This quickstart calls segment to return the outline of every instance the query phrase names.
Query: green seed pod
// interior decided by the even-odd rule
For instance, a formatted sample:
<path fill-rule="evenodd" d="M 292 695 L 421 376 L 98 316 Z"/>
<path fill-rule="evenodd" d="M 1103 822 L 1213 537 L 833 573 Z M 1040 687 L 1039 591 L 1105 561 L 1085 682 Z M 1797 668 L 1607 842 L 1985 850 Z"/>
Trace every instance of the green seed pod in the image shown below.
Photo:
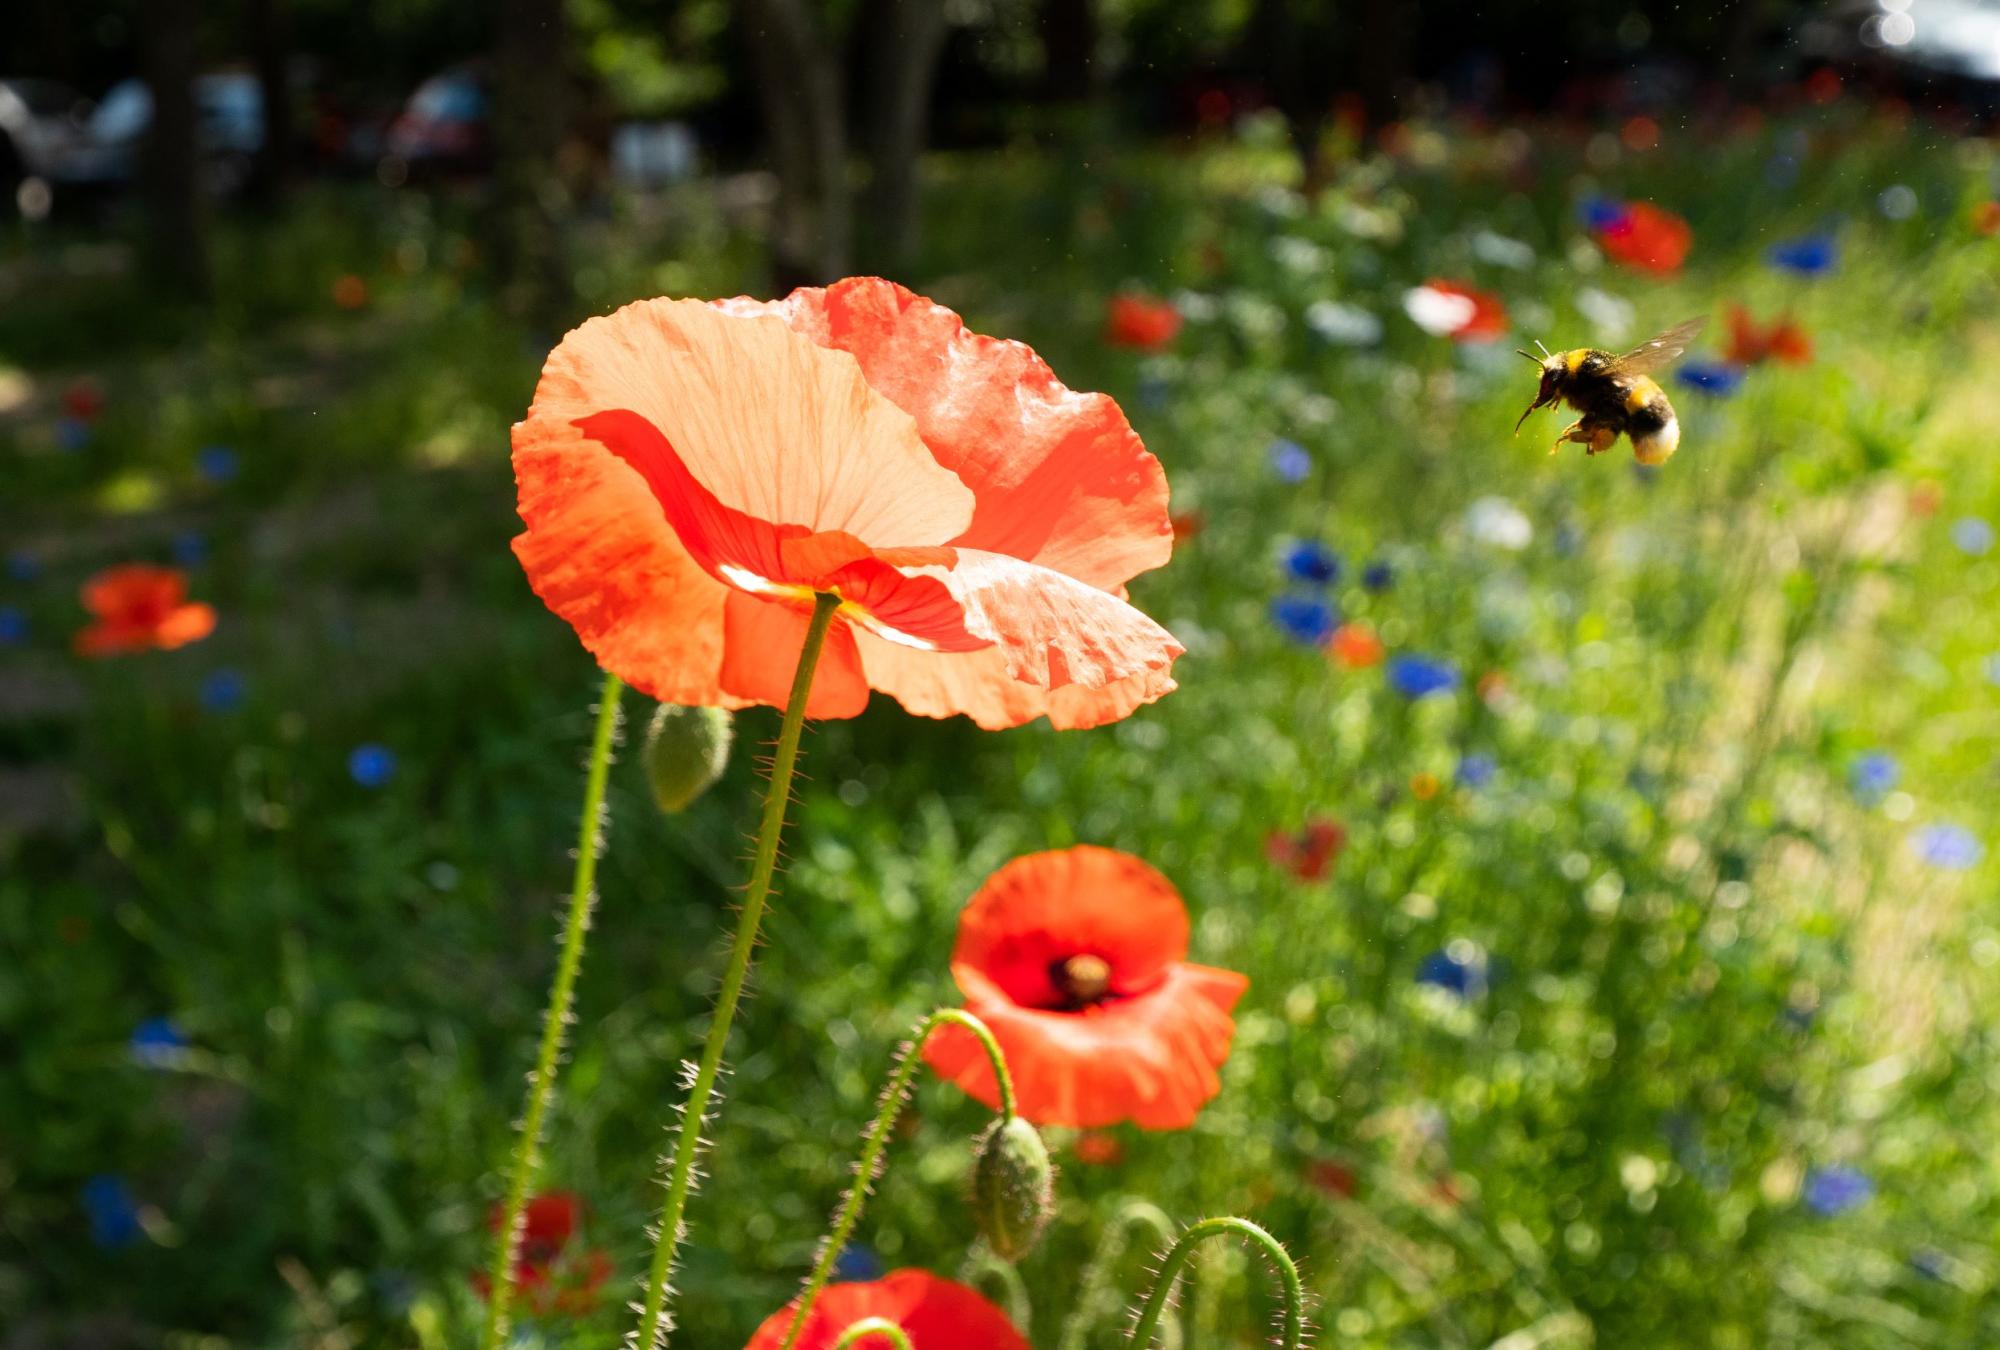
<path fill-rule="evenodd" d="M 719 779 L 727 765 L 733 738 L 733 724 L 730 714 L 721 708 L 660 704 L 648 726 L 644 749 L 644 764 L 657 804 L 664 813 L 682 812 Z"/>
<path fill-rule="evenodd" d="M 996 1121 L 979 1140 L 971 1179 L 975 1224 L 995 1255 L 1010 1262 L 1018 1260 L 1034 1248 L 1053 1212 L 1053 1166 L 1044 1142 L 1034 1126 L 1018 1116 L 1006 1121 Z"/>

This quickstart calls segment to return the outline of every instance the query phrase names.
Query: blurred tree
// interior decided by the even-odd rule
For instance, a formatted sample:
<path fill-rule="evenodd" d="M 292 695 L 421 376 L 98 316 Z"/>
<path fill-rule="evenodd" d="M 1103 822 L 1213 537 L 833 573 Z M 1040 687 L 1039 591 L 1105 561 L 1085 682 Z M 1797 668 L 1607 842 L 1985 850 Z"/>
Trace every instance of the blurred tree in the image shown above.
<path fill-rule="evenodd" d="M 280 200 L 289 186 L 294 170 L 295 134 L 290 70 L 289 15 L 286 0 L 249 0 L 250 39 L 261 93 L 263 113 L 263 134 L 250 184 L 255 195 L 268 206 Z"/>
<path fill-rule="evenodd" d="M 560 246 L 558 224 L 569 203 L 558 160 L 568 126 L 568 36 L 564 0 L 501 0 L 499 7 L 492 121 L 495 154 L 496 262 L 507 305 L 544 326 L 559 323 L 572 289 Z"/>
<path fill-rule="evenodd" d="M 864 261 L 882 271 L 892 270 L 908 262 L 916 244 L 918 227 L 918 160 L 925 146 L 932 96 L 933 79 L 947 28 L 945 6 L 938 0 L 873 0 L 861 20 L 865 40 L 861 42 L 865 147 L 871 171 L 863 206 Z"/>
<path fill-rule="evenodd" d="M 144 76 L 150 88 L 154 108 L 144 147 L 142 168 L 149 216 L 145 250 L 148 264 L 162 286 L 195 299 L 205 299 L 211 289 L 193 81 L 198 67 L 198 0 L 151 0 L 141 11 Z"/>
<path fill-rule="evenodd" d="M 839 44 L 834 42 L 816 5 L 807 0 L 741 0 L 744 34 L 778 184 L 772 239 L 773 288 L 778 291 L 837 278 L 848 270 L 852 227 L 852 201 L 848 181 L 848 148 Z"/>
<path fill-rule="evenodd" d="M 1101 87 L 1098 47 L 1101 30 L 1094 0 L 1042 0 L 1038 17 L 1044 52 L 1043 94 L 1056 102 L 1077 102 L 1091 98 Z"/>

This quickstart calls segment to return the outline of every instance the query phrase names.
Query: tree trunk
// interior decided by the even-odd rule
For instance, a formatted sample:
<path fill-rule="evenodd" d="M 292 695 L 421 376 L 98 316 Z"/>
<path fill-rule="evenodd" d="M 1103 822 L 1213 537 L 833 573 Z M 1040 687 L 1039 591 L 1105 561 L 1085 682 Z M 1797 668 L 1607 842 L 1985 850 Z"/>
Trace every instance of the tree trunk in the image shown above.
<path fill-rule="evenodd" d="M 892 272 L 907 266 L 916 246 L 919 222 L 919 161 L 926 142 L 934 79 L 946 32 L 945 6 L 938 0 L 881 0 L 871 11 L 863 50 L 867 52 L 866 137 L 871 174 L 863 215 L 866 228 L 865 253 L 881 271 Z"/>
<path fill-rule="evenodd" d="M 840 50 L 823 28 L 807 0 L 740 0 L 750 61 L 778 183 L 772 242 L 773 282 L 778 291 L 835 280 L 847 273 L 851 250 L 852 203 L 847 174 L 847 132 L 843 105 Z"/>
<path fill-rule="evenodd" d="M 1090 100 L 1099 88 L 1099 74 L 1096 61 L 1099 30 L 1094 0 L 1042 0 L 1039 18 L 1044 54 L 1044 94 L 1050 101 L 1072 103 Z"/>
<path fill-rule="evenodd" d="M 152 121 L 142 149 L 142 168 L 149 216 L 147 262 L 160 283 L 193 299 L 207 298 L 210 284 L 196 107 L 192 87 L 197 68 L 197 0 L 152 0 L 142 7 L 145 74 L 153 102 Z"/>
<path fill-rule="evenodd" d="M 557 230 L 569 202 L 557 161 L 567 129 L 568 38 L 563 0 L 500 0 L 492 119 L 495 157 L 496 261 L 506 304 L 538 323 L 552 324 L 562 317 L 572 293 Z"/>
<path fill-rule="evenodd" d="M 1301 166 L 1303 190 L 1308 196 L 1316 195 L 1326 179 L 1321 144 L 1326 109 L 1318 63 L 1309 62 L 1305 34 L 1289 0 L 1260 0 L 1250 20 L 1249 37 L 1275 106 L 1284 115 L 1288 134 Z"/>
<path fill-rule="evenodd" d="M 254 58 L 262 102 L 263 136 L 250 183 L 256 199 L 268 206 L 279 204 L 293 180 L 296 139 L 289 74 L 290 56 L 286 0 L 251 0 L 249 15 Z"/>

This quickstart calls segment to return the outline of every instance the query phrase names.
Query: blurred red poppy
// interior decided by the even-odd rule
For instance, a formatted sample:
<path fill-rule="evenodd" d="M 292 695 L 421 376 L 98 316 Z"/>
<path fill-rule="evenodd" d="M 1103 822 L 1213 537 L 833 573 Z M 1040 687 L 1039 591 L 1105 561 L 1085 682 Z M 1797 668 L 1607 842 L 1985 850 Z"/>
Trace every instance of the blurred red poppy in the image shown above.
<path fill-rule="evenodd" d="M 1812 359 L 1813 347 L 1811 339 L 1799 325 L 1787 315 L 1762 325 L 1742 306 L 1733 304 L 1728 309 L 1729 332 L 1725 349 L 1725 361 L 1740 365 L 1753 365 L 1769 359 L 1789 364 L 1806 364 Z"/>
<path fill-rule="evenodd" d="M 1988 200 L 1978 204 L 1972 209 L 1971 224 L 1974 231 L 1983 236 L 1993 236 L 2000 233 L 2000 200 Z"/>
<path fill-rule="evenodd" d="M 512 431 L 519 510 L 528 528 L 513 544 L 533 587 L 607 668 L 660 701 L 692 706 L 784 705 L 817 592 L 841 596 L 806 709 L 811 718 L 855 717 L 879 689 L 919 716 L 965 715 L 991 729 L 1047 717 L 1058 728 L 1115 721 L 1175 688 L 1170 668 L 1182 647 L 1123 597 L 1130 577 L 1166 562 L 1173 544 L 1164 474 L 1109 397 L 1069 391 L 1027 346 L 968 333 L 956 314 L 885 280 L 861 277 L 771 302 L 644 300 L 575 329 L 548 358 L 528 419 Z"/>
<path fill-rule="evenodd" d="M 1330 1159 L 1320 1159 L 1308 1164 L 1306 1170 L 1307 1181 L 1318 1189 L 1341 1198 L 1350 1199 L 1358 1193 L 1358 1178 L 1353 1170 L 1341 1162 Z"/>
<path fill-rule="evenodd" d="M 1147 1129 L 1184 1129 L 1221 1087 L 1216 1071 L 1227 1057 L 1235 1028 L 1230 1012 L 1248 984 L 1244 975 L 1185 962 L 1191 927 L 1181 898 L 1166 877 L 1136 857 L 1101 847 L 1080 846 L 1016 858 L 986 880 L 962 913 L 951 969 L 971 1011 L 986 1021 L 1006 1055 L 1023 1117 L 1044 1125 L 1098 1127 L 1129 1120 Z M 928 1040 L 924 1056 L 936 1071 L 990 1107 L 999 1101 L 989 1062 L 970 1033 L 947 1025 Z"/>
<path fill-rule="evenodd" d="M 1384 659 L 1386 648 L 1378 635 L 1368 624 L 1350 621 L 1337 629 L 1328 643 L 1328 652 L 1332 659 L 1345 669 L 1365 669 L 1380 663 Z"/>
<path fill-rule="evenodd" d="M 66 386 L 61 395 L 61 402 L 66 414 L 83 422 L 93 422 L 103 411 L 105 404 L 105 396 L 100 386 L 89 378 L 79 378 Z"/>
<path fill-rule="evenodd" d="M 1597 229 L 1597 239 L 1607 255 L 1628 266 L 1659 274 L 1671 274 L 1680 268 L 1692 245 L 1692 228 L 1679 216 L 1646 202 L 1630 202 Z"/>
<path fill-rule="evenodd" d="M 98 657 L 155 649 L 173 649 L 209 636 L 218 619 L 211 605 L 187 600 L 188 579 L 181 570 L 146 564 L 129 564 L 109 568 L 93 576 L 82 589 L 82 603 L 96 620 L 76 635 L 75 648 L 82 655 Z"/>
<path fill-rule="evenodd" d="M 566 1256 L 565 1252 L 580 1223 L 583 1205 L 578 1197 L 568 1192 L 546 1192 L 531 1198 L 522 1214 L 522 1238 L 515 1266 L 516 1284 L 527 1310 L 537 1316 L 582 1314 L 594 1306 L 614 1269 L 607 1252 L 592 1247 Z M 481 1298 L 490 1297 L 491 1283 L 485 1270 L 473 1274 L 471 1283 Z M 497 1230 L 504 1218 L 504 1209 L 496 1205 L 489 1216 L 489 1227 Z"/>
<path fill-rule="evenodd" d="M 1414 322 L 1435 336 L 1446 336 L 1457 342 L 1483 343 L 1497 340 L 1508 332 L 1509 322 L 1504 303 L 1497 294 L 1452 281 L 1434 278 L 1405 294 L 1404 307 Z"/>
<path fill-rule="evenodd" d="M 1123 1162 L 1124 1156 L 1123 1144 L 1114 1133 L 1103 1130 L 1086 1130 L 1077 1135 L 1071 1149 L 1078 1162 L 1092 1166 L 1115 1166 Z"/>
<path fill-rule="evenodd" d="M 883 1318 L 903 1330 L 914 1350 L 1030 1350 L 1029 1342 L 999 1308 L 973 1289 L 918 1269 L 901 1269 L 877 1281 L 830 1285 L 818 1296 L 794 1345 L 795 1350 L 830 1350 L 849 1326 L 868 1318 Z M 795 1318 L 791 1304 L 768 1317 L 752 1336 L 744 1350 L 780 1350 Z M 878 1350 L 883 1337 L 863 1337 L 854 1350 Z"/>
<path fill-rule="evenodd" d="M 1148 351 L 1161 350 L 1171 344 L 1182 327 L 1182 315 L 1172 303 L 1128 292 L 1113 296 L 1107 304 L 1105 339 L 1110 345 Z"/>
<path fill-rule="evenodd" d="M 1266 841 L 1266 856 L 1302 881 L 1316 881 L 1324 878 L 1344 847 L 1346 836 L 1344 828 L 1333 820 L 1320 819 L 1310 822 L 1298 833 L 1273 832 Z"/>

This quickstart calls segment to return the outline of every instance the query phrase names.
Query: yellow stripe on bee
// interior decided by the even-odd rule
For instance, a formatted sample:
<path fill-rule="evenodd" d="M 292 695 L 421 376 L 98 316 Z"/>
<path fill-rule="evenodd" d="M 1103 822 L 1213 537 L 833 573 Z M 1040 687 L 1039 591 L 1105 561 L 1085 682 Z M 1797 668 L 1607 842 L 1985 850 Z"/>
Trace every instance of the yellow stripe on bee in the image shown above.
<path fill-rule="evenodd" d="M 1642 408 L 1656 396 L 1662 392 L 1656 382 L 1645 376 L 1637 376 L 1633 379 L 1625 399 L 1625 404 L 1628 411 L 1636 411 Z"/>
<path fill-rule="evenodd" d="M 1588 353 L 1588 349 L 1574 349 L 1564 354 L 1563 360 L 1568 372 L 1573 375 L 1577 372 Z"/>

